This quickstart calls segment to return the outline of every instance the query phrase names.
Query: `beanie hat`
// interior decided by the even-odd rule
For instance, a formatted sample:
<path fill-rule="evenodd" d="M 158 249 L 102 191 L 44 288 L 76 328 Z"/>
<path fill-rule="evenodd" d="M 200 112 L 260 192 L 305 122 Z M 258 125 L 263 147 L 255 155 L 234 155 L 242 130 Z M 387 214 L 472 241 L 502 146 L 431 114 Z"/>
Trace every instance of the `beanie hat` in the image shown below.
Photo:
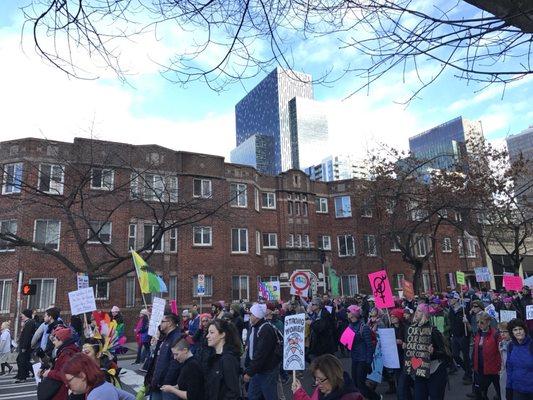
<path fill-rule="evenodd" d="M 396 308 L 391 311 L 390 312 L 391 316 L 393 316 L 397 318 L 398 320 L 402 320 L 403 318 L 404 310 L 400 308 Z"/>
<path fill-rule="evenodd" d="M 111 312 L 120 312 L 120 310 L 118 306 L 114 306 L 111 308 Z"/>
<path fill-rule="evenodd" d="M 72 337 L 72 333 L 70 329 L 71 328 L 63 327 L 57 327 L 53 332 L 53 334 L 58 340 L 63 342 L 71 338 Z"/>
<path fill-rule="evenodd" d="M 428 304 L 423 303 L 418 305 L 417 310 L 418 311 L 422 312 L 427 318 L 429 318 L 430 312 L 430 308 Z"/>
<path fill-rule="evenodd" d="M 356 316 L 360 316 L 361 314 L 361 308 L 359 306 L 355 305 L 350 305 L 347 309 L 349 313 L 355 314 Z"/>
<path fill-rule="evenodd" d="M 252 306 L 250 309 L 251 314 L 255 316 L 257 318 L 262 319 L 265 317 L 266 311 L 266 306 L 263 304 L 257 304 L 257 303 L 253 305 Z"/>
<path fill-rule="evenodd" d="M 31 319 L 32 317 L 32 310 L 28 309 L 26 309 L 22 311 L 22 314 L 26 316 L 27 318 Z"/>

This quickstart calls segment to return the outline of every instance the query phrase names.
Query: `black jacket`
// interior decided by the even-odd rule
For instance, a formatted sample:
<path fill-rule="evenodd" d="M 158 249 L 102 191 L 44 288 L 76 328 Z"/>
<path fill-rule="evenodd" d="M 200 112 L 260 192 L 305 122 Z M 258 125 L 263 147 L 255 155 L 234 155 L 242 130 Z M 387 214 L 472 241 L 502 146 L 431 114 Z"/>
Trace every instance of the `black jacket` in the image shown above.
<path fill-rule="evenodd" d="M 310 326 L 310 342 L 309 353 L 315 356 L 319 356 L 325 354 L 334 354 L 336 350 L 335 335 L 335 326 L 333 318 L 327 309 L 323 308 L 320 312 L 320 318 L 312 322 Z"/>
<path fill-rule="evenodd" d="M 450 328 L 450 332 L 453 337 L 460 338 L 465 337 L 465 326 L 463 322 L 463 318 L 464 312 L 463 308 L 461 307 L 455 312 L 452 306 L 449 312 Z M 470 331 L 468 331 L 466 336 L 470 336 Z M 467 316 L 468 319 L 468 313 Z"/>
<path fill-rule="evenodd" d="M 204 400 L 204 377 L 201 365 L 194 357 L 191 357 L 180 365 L 180 373 L 177 382 L 179 389 L 187 392 L 187 400 Z"/>
<path fill-rule="evenodd" d="M 34 334 L 36 330 L 36 324 L 34 319 L 28 319 L 24 324 L 24 326 L 20 334 L 18 346 L 19 350 L 22 350 L 30 352 L 31 350 L 31 341 Z"/>
<path fill-rule="evenodd" d="M 171 350 L 172 344 L 179 338 L 181 334 L 180 329 L 177 327 L 167 335 L 162 342 L 159 348 L 159 351 L 155 360 L 155 362 L 151 384 L 152 388 L 158 388 L 163 385 L 165 381 L 166 375 L 169 371 L 169 367 L 173 357 Z"/>
<path fill-rule="evenodd" d="M 213 354 L 208 363 L 208 367 L 206 373 L 205 400 L 239 400 L 241 397 L 241 393 L 239 375 L 239 371 L 240 363 L 238 350 L 226 345 L 221 354 Z"/>
<path fill-rule="evenodd" d="M 262 318 L 255 326 L 251 327 L 247 342 L 247 349 L 245 361 L 245 373 L 251 376 L 257 373 L 261 373 L 270 371 L 277 367 L 280 361 L 279 356 L 275 353 L 278 339 L 273 327 Z M 253 344 L 253 357 L 250 357 L 250 339 L 251 335 L 254 335 Z"/>

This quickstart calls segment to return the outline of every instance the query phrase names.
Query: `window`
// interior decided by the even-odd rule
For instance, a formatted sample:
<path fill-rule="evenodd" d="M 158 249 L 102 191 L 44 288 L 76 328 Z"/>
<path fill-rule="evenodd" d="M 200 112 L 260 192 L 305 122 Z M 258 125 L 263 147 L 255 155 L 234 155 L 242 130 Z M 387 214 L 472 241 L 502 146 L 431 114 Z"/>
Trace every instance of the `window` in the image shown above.
<path fill-rule="evenodd" d="M 55 304 L 56 294 L 56 279 L 30 279 L 28 283 L 36 285 L 36 294 L 34 295 L 28 296 L 28 308 L 33 309 L 39 311 L 43 311 L 50 307 L 50 305 Z"/>
<path fill-rule="evenodd" d="M 422 275 L 423 288 L 424 292 L 429 292 L 431 288 L 430 276 L 429 273 L 425 272 L 423 272 Z"/>
<path fill-rule="evenodd" d="M 370 201 L 366 200 L 362 203 L 361 208 L 361 217 L 370 218 L 373 216 L 372 206 L 371 205 Z"/>
<path fill-rule="evenodd" d="M 49 249 L 55 250 L 59 250 L 60 236 L 60 221 L 52 220 L 36 220 L 35 223 L 34 238 L 34 242 L 44 246 Z"/>
<path fill-rule="evenodd" d="M 341 276 L 341 283 L 342 295 L 350 297 L 355 295 L 359 293 L 358 286 L 358 279 L 357 275 L 343 275 L 345 276 Z"/>
<path fill-rule="evenodd" d="M 17 234 L 17 220 L 2 220 L 0 223 L 0 233 L 5 234 Z M 14 251 L 15 248 L 9 241 L 0 239 L 0 252 L 10 251 Z"/>
<path fill-rule="evenodd" d="M 339 196 L 341 197 L 337 197 L 334 199 L 335 207 L 335 214 L 336 218 L 343 218 L 350 217 L 352 216 L 351 207 L 350 197 L 348 196 Z"/>
<path fill-rule="evenodd" d="M 177 296 L 178 282 L 177 276 L 174 275 L 169 277 L 169 282 L 168 291 L 169 299 L 172 300 L 177 300 Z"/>
<path fill-rule="evenodd" d="M 355 256 L 355 243 L 354 239 L 352 235 L 339 235 L 341 236 L 337 236 L 338 244 L 339 256 L 342 257 L 351 256 Z"/>
<path fill-rule="evenodd" d="M 364 252 L 366 256 L 377 256 L 377 249 L 376 236 L 374 235 L 363 235 L 363 238 Z"/>
<path fill-rule="evenodd" d="M 247 184 L 239 184 L 231 183 L 230 186 L 230 197 L 231 195 L 230 205 L 234 207 L 247 207 Z"/>
<path fill-rule="evenodd" d="M 445 275 L 446 279 L 446 283 L 447 287 L 452 288 L 456 288 L 455 275 L 454 273 L 448 273 Z"/>
<path fill-rule="evenodd" d="M 393 199 L 387 199 L 386 201 L 385 208 L 387 213 L 389 214 L 393 214 L 396 206 L 396 201 Z"/>
<path fill-rule="evenodd" d="M 294 247 L 301 248 L 302 244 L 302 235 L 300 234 L 296 234 L 294 237 Z"/>
<path fill-rule="evenodd" d="M 163 238 L 160 232 L 160 227 L 156 224 L 144 224 L 144 247 L 148 250 L 153 250 L 156 252 L 162 252 L 164 249 L 163 242 Z"/>
<path fill-rule="evenodd" d="M 21 189 L 22 181 L 23 163 L 4 164 L 4 173 L 3 180 L 2 193 L 5 194 L 20 193 Z"/>
<path fill-rule="evenodd" d="M 248 230 L 245 228 L 233 228 L 231 232 L 231 239 L 232 245 L 231 249 L 232 253 L 248 253 Z"/>
<path fill-rule="evenodd" d="M 319 213 L 328 213 L 328 205 L 327 198 L 320 197 L 315 199 L 317 200 L 315 201 L 316 205 L 316 212 Z"/>
<path fill-rule="evenodd" d="M 302 247 L 306 248 L 310 248 L 309 235 L 305 234 L 302 237 Z"/>
<path fill-rule="evenodd" d="M 418 201 L 413 200 L 409 202 L 407 206 L 407 210 L 409 214 L 412 221 L 423 221 L 426 217 L 427 219 L 428 214 L 427 210 L 423 209 Z"/>
<path fill-rule="evenodd" d="M 254 188 L 254 202 L 255 210 L 258 211 L 259 211 L 260 205 L 259 190 L 256 188 Z"/>
<path fill-rule="evenodd" d="M 271 209 L 275 209 L 276 207 L 276 197 L 274 192 L 263 192 L 262 195 L 262 208 Z"/>
<path fill-rule="evenodd" d="M 300 204 L 302 203 L 298 202 L 295 202 L 295 206 L 294 211 L 295 209 L 295 215 L 300 215 L 301 211 L 300 213 Z"/>
<path fill-rule="evenodd" d="M 442 210 L 438 211 L 438 215 L 443 219 L 449 218 L 448 217 L 448 210 L 446 209 L 440 209 Z"/>
<path fill-rule="evenodd" d="M 140 174 L 134 171 L 131 175 L 131 199 L 143 199 L 147 201 L 170 202 L 178 202 L 178 178 L 175 176 L 167 176 L 151 173 Z"/>
<path fill-rule="evenodd" d="M 413 246 L 414 248 L 414 252 L 417 257 L 425 257 L 428 253 L 428 238 L 423 235 L 419 234 L 414 236 L 413 240 L 414 242 Z"/>
<path fill-rule="evenodd" d="M 199 226 L 197 227 L 193 227 L 193 242 L 194 246 L 211 246 L 212 244 L 212 228 L 210 227 L 203 226 Z"/>
<path fill-rule="evenodd" d="M 318 238 L 318 248 L 322 250 L 331 250 L 331 240 L 330 236 L 326 235 L 319 235 Z"/>
<path fill-rule="evenodd" d="M 308 214 L 308 203 L 306 202 L 302 202 L 302 214 L 303 216 L 307 216 Z"/>
<path fill-rule="evenodd" d="M 164 201 L 163 197 L 165 189 L 165 185 L 164 176 L 157 174 L 147 173 L 143 175 L 143 198 L 148 201 Z"/>
<path fill-rule="evenodd" d="M 39 179 L 38 186 L 39 190 L 46 193 L 55 194 L 63 194 L 64 175 L 64 171 L 62 165 L 42 164 L 41 163 L 39 171 Z"/>
<path fill-rule="evenodd" d="M 287 247 L 291 247 L 290 248 L 294 247 L 294 236 L 293 234 L 289 234 L 288 236 L 287 243 Z"/>
<path fill-rule="evenodd" d="M 135 290 L 136 282 L 137 279 L 136 276 L 126 276 L 125 289 L 126 293 L 125 306 L 128 307 L 135 307 L 136 303 L 136 294 Z"/>
<path fill-rule="evenodd" d="M 112 223 L 108 221 L 109 222 L 94 221 L 90 221 L 90 229 L 88 229 L 88 243 L 97 243 L 110 244 L 111 242 Z"/>
<path fill-rule="evenodd" d="M 211 180 L 203 179 L 194 179 L 193 182 L 193 195 L 194 197 L 205 198 L 210 198 L 212 195 L 212 187 Z"/>
<path fill-rule="evenodd" d="M 460 222 L 462 221 L 462 217 L 461 213 L 456 211 L 455 214 L 455 221 Z"/>
<path fill-rule="evenodd" d="M 266 248 L 277 248 L 277 234 L 275 233 L 263 233 L 263 247 Z"/>
<path fill-rule="evenodd" d="M 402 273 L 398 273 L 397 275 L 396 273 L 395 288 L 401 290 L 403 287 L 403 282 L 405 278 L 404 274 Z"/>
<path fill-rule="evenodd" d="M 232 300 L 237 301 L 241 300 L 248 301 L 249 297 L 249 277 L 244 275 L 238 275 L 232 277 Z"/>
<path fill-rule="evenodd" d="M 114 172 L 112 169 L 96 168 L 91 168 L 91 189 L 104 190 L 112 190 L 114 185 Z"/>
<path fill-rule="evenodd" d="M 204 275 L 205 281 L 205 288 L 204 297 L 209 297 L 213 295 L 213 277 L 209 275 Z M 198 283 L 198 275 L 194 275 L 196 276 L 193 276 L 193 297 L 198 297 L 197 287 Z"/>
<path fill-rule="evenodd" d="M 172 253 L 176 253 L 178 248 L 178 229 L 176 228 L 171 228 L 169 231 L 169 251 Z"/>
<path fill-rule="evenodd" d="M 10 309 L 10 305 L 12 286 L 12 280 L 7 280 L 3 279 L 5 280 L 0 280 L 0 312 L 3 313 L 9 313 Z"/>
<path fill-rule="evenodd" d="M 292 201 L 288 201 L 288 214 L 291 215 L 293 214 L 294 203 Z"/>
<path fill-rule="evenodd" d="M 451 237 L 444 237 L 442 240 L 442 252 L 449 253 L 453 252 L 452 251 Z"/>
<path fill-rule="evenodd" d="M 128 248 L 131 252 L 132 248 L 134 251 L 136 248 L 137 229 L 137 225 L 135 224 L 129 224 L 128 231 Z"/>
<path fill-rule="evenodd" d="M 462 238 L 458 238 L 458 248 L 459 256 L 461 257 L 465 257 L 465 253 L 464 249 L 466 246 L 466 257 L 469 258 L 476 258 L 477 256 L 477 249 L 478 243 L 476 239 L 471 237 L 465 237 L 464 239 Z"/>
<path fill-rule="evenodd" d="M 260 255 L 261 253 L 261 233 L 258 231 L 256 231 L 255 242 L 256 251 L 256 255 Z"/>
<path fill-rule="evenodd" d="M 400 243 L 400 238 L 397 234 L 396 236 L 396 239 L 392 238 L 390 240 L 390 251 L 393 252 L 401 252 Z"/>
<path fill-rule="evenodd" d="M 109 298 L 109 282 L 105 282 L 97 279 L 95 283 L 95 299 L 98 300 L 108 300 Z"/>

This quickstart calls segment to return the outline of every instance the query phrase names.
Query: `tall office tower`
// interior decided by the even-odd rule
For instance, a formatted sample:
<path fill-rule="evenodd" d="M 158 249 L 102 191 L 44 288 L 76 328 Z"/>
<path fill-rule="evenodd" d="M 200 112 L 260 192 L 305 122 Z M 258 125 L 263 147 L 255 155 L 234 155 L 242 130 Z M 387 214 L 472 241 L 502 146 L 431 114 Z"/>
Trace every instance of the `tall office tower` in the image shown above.
<path fill-rule="evenodd" d="M 533 125 L 520 133 L 509 137 L 506 140 L 510 160 L 512 163 L 518 161 L 522 156 L 525 161 L 528 161 L 527 168 L 528 168 L 527 172 L 516 184 L 515 191 L 522 196 L 525 196 L 529 201 L 533 200 L 533 166 L 531 165 L 533 162 Z"/>
<path fill-rule="evenodd" d="M 454 169 L 461 164 L 467 151 L 471 151 L 467 141 L 478 137 L 483 137 L 483 133 L 481 121 L 471 121 L 467 120 L 462 117 L 458 117 L 410 138 L 409 139 L 409 147 L 412 154 L 419 159 L 432 160 L 428 165 L 428 169 L 432 168 L 439 169 Z"/>
<path fill-rule="evenodd" d="M 255 166 L 262 173 L 276 174 L 294 168 L 298 168 L 299 163 L 292 149 L 289 102 L 296 97 L 307 99 L 313 99 L 312 79 L 310 75 L 297 72 L 286 71 L 278 67 L 274 70 L 243 98 L 235 107 L 236 119 L 236 144 L 238 148 L 253 135 L 262 135 L 272 138 L 272 150 L 269 154 L 269 167 L 265 169 L 259 165 Z M 253 151 L 249 143 L 246 147 L 257 154 L 257 147 Z M 245 150 L 242 146 L 237 153 L 242 154 Z M 297 111 L 299 102 L 297 99 L 296 104 Z M 232 158 L 231 162 L 238 162 Z"/>
<path fill-rule="evenodd" d="M 360 179 L 367 179 L 370 177 L 370 173 L 367 167 L 362 160 L 359 160 L 352 156 L 340 154 L 327 157 L 319 164 L 308 167 L 303 170 L 310 176 L 311 180 L 327 182 L 338 180 L 357 178 Z"/>
<path fill-rule="evenodd" d="M 273 137 L 259 134 L 254 134 L 247 139 L 230 152 L 230 158 L 232 163 L 248 165 L 252 166 L 264 174 L 275 175 L 276 173 L 271 162 L 271 157 L 273 153 Z"/>

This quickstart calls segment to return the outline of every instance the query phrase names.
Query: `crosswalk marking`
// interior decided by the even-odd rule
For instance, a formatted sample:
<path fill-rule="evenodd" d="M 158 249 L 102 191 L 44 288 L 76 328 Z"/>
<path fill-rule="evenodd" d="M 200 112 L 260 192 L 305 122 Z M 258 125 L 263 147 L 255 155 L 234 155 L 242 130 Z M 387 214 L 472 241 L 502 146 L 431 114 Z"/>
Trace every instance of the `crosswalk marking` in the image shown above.
<path fill-rule="evenodd" d="M 29 391 L 21 392 L 14 393 L 0 394 L 0 399 L 11 399 L 26 398 L 32 396 L 36 396 L 38 391 L 34 390 L 33 391 Z"/>

